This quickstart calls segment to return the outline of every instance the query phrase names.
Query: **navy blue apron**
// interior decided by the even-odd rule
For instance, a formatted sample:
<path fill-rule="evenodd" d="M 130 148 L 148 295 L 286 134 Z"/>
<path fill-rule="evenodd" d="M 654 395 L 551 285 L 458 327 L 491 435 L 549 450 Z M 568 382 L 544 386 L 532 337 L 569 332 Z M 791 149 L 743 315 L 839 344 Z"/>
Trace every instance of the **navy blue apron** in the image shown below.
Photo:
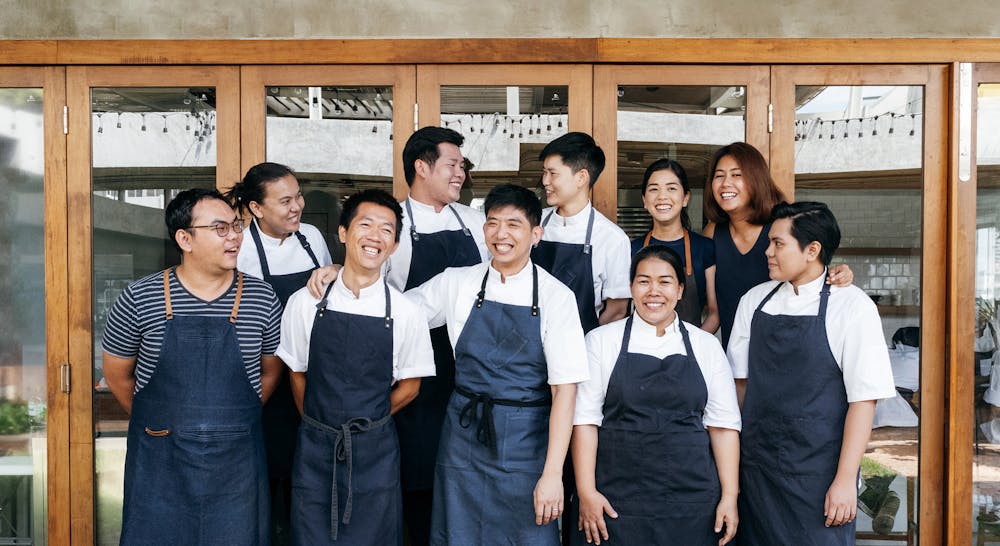
<path fill-rule="evenodd" d="M 385 279 L 385 317 L 375 317 L 344 313 L 325 308 L 333 282 L 327 288 L 323 299 L 318 305 L 310 340 L 309 361 L 303 407 L 303 425 L 299 430 L 299 442 L 293 471 L 292 510 L 293 544 L 305 546 L 328 544 L 393 546 L 400 543 L 401 517 L 399 478 L 399 446 L 393 422 L 390 418 L 393 358 L 393 337 L 390 294 Z"/>
<path fill-rule="evenodd" d="M 278 384 L 263 409 L 263 423 L 272 501 L 272 528 L 274 543 L 285 544 L 289 542 L 291 479 L 291 468 L 294 456 L 297 433 L 300 422 L 300 416 L 292 395 L 288 373 L 283 369 Z M 292 294 L 305 286 L 313 270 L 321 267 L 306 237 L 296 230 L 294 234 L 314 264 L 313 268 L 300 272 L 281 275 L 271 275 L 267 258 L 262 244 L 256 221 L 252 221 L 249 228 L 257 253 L 264 281 L 271 285 L 283 307 Z"/>
<path fill-rule="evenodd" d="M 532 261 L 547 271 L 572 290 L 575 296 L 582 326 L 585 334 L 599 325 L 594 290 L 591 238 L 596 211 L 591 207 L 584 244 L 576 244 L 542 240 L 533 248 L 531 256 Z M 543 219 L 541 226 L 545 227 L 553 215 L 554 209 Z"/>
<path fill-rule="evenodd" d="M 641 545 L 674 544 L 688 546 L 716 546 L 721 535 L 714 533 L 715 513 L 721 494 L 717 470 L 703 416 L 708 398 L 708 390 L 692 349 L 684 322 L 677 322 L 687 352 L 660 359 L 650 355 L 627 352 L 634 319 L 631 315 L 627 320 L 619 355 L 609 381 L 603 409 L 604 420 L 598 431 L 598 447 L 596 467 L 596 486 L 620 515 L 617 519 L 605 517 L 609 535 L 608 545 Z M 586 544 L 585 533 L 574 530 L 574 544 Z"/>
<path fill-rule="evenodd" d="M 780 287 L 780 283 L 759 305 L 753 315 L 750 335 L 748 381 L 743 410 L 738 538 L 741 545 L 853 545 L 855 541 L 855 522 L 835 527 L 825 527 L 824 505 L 825 496 L 837 472 L 848 404 L 842 373 L 829 347 L 825 320 L 831 286 L 824 284 L 817 316 L 768 315 L 762 309 Z"/>
<path fill-rule="evenodd" d="M 700 327 L 702 323 L 702 307 L 699 298 L 699 290 L 697 279 L 694 274 L 691 251 L 691 247 L 689 231 L 684 229 L 684 262 L 685 266 L 684 277 L 684 291 L 682 297 L 676 304 L 675 311 L 681 320 Z M 643 248 L 649 246 L 652 236 L 652 230 L 644 238 Z"/>
<path fill-rule="evenodd" d="M 503 304 L 485 299 L 486 284 L 490 271 L 486 271 L 480 291 L 456 345 L 456 387 L 448 406 L 443 428 L 434 488 L 431 543 L 438 546 L 479 545 L 559 545 L 559 534 L 555 521 L 542 527 L 535 524 L 533 493 L 544 466 L 548 445 L 548 428 L 551 400 L 546 361 L 541 340 L 538 300 L 537 270 L 532 263 L 533 303 L 531 307 Z"/>
<path fill-rule="evenodd" d="M 445 325 L 430 330 L 431 340 L 436 370 L 436 376 L 422 379 L 420 391 L 416 399 L 395 414 L 395 419 L 400 441 L 402 463 L 401 476 L 404 495 L 404 517 L 412 546 L 425 546 L 429 542 L 430 524 L 431 494 L 441 429 L 448 401 L 454 387 L 455 366 L 454 351 Z M 478 245 L 454 207 L 448 206 L 458 221 L 462 230 L 449 230 L 430 233 L 418 233 L 409 199 L 404 204 L 410 221 L 411 257 L 405 290 L 420 286 L 449 267 L 460 267 L 478 264 L 482 261 Z"/>
<path fill-rule="evenodd" d="M 261 402 L 247 375 L 235 327 L 242 290 L 242 273 L 238 273 L 235 301 L 229 318 L 172 315 L 168 271 L 164 271 L 165 329 L 156 368 L 146 385 L 134 396 L 128 431 L 121 544 L 166 545 L 192 544 L 269 545 L 268 522 L 269 509 L 266 464 L 261 425 Z"/>

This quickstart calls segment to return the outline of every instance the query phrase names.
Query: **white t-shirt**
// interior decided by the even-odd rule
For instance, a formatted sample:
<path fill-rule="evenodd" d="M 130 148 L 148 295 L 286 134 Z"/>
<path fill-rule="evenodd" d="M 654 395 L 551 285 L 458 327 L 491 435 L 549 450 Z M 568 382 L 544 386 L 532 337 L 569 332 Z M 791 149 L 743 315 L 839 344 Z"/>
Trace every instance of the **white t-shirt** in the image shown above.
<path fill-rule="evenodd" d="M 831 352 L 842 371 L 848 402 L 885 399 L 896 395 L 886 342 L 883 337 L 881 322 L 876 306 L 862 290 L 852 285 L 845 287 L 832 286 L 826 314 L 826 330 Z M 749 340 L 751 323 L 755 309 L 779 282 L 768 281 L 753 288 L 744 295 L 738 307 L 728 348 L 728 355 L 735 379 L 748 378 Z M 789 283 L 785 283 L 763 308 L 763 312 L 772 315 L 814 315 L 818 313 L 821 292 L 826 276 L 825 272 L 815 280 L 800 286 L 797 296 Z M 817 340 L 802 340 L 809 344 Z"/>
<path fill-rule="evenodd" d="M 258 231 L 271 275 L 280 275 L 291 274 L 313 269 L 315 265 L 294 234 L 287 237 L 283 240 L 271 237 L 264 233 L 257 225 Z M 245 273 L 263 279 L 263 274 L 255 242 L 248 225 L 243 232 L 244 237 L 239 251 L 237 269 Z M 300 223 L 300 233 L 305 236 L 320 266 L 332 265 L 332 258 L 324 237 L 318 229 L 310 224 Z M 252 223 L 257 224 L 256 219 L 252 219 Z"/>
<path fill-rule="evenodd" d="M 703 422 L 705 426 L 741 430 L 741 416 L 732 375 L 728 361 L 719 341 L 713 335 L 685 322 L 693 352 L 708 390 L 707 404 L 704 409 Z M 591 378 L 578 386 L 574 425 L 601 425 L 603 421 L 603 407 L 610 379 L 618 359 L 627 322 L 627 318 L 596 328 L 587 334 L 586 340 Z M 648 355 L 661 359 L 674 354 L 683 354 L 687 351 L 676 319 L 666 329 L 662 337 L 656 337 L 656 328 L 643 320 L 638 314 L 633 314 L 633 324 L 627 352 Z"/>
<path fill-rule="evenodd" d="M 427 316 L 432 328 L 446 324 L 453 349 L 457 343 L 477 298 L 485 272 L 489 269 L 489 277 L 486 288 L 486 299 L 499 303 L 530 307 L 532 303 L 532 270 L 530 261 L 518 274 L 506 276 L 506 282 L 501 282 L 500 273 L 487 263 L 461 268 L 449 268 L 420 286 L 407 292 L 407 296 L 418 302 Z M 578 383 L 587 379 L 589 375 L 583 334 L 573 292 L 539 266 L 538 270 L 539 321 L 541 337 L 548 370 L 548 383 L 552 385 Z M 483 351 L 490 351 L 492 347 L 484 347 Z"/>
<path fill-rule="evenodd" d="M 447 231 L 461 230 L 462 226 L 449 206 L 458 214 L 470 232 L 478 248 L 482 261 L 487 261 L 489 257 L 483 230 L 485 219 L 484 214 L 456 201 L 436 212 L 433 206 L 427 205 L 410 198 L 400 203 L 403 210 L 402 228 L 398 247 L 386 263 L 389 284 L 401 291 L 405 289 L 409 273 L 413 246 L 410 234 L 410 227 L 412 223 L 407 211 L 406 202 L 410 204 L 419 234 L 426 234 Z"/>
<path fill-rule="evenodd" d="M 416 304 L 390 285 L 391 313 L 393 321 L 393 381 L 417 377 L 435 376 L 435 367 L 429 333 L 425 316 Z M 309 363 L 310 338 L 319 301 L 304 288 L 293 294 L 289 299 L 282 316 L 281 329 L 281 340 L 276 354 L 293 372 L 307 372 Z M 384 286 L 381 278 L 370 286 L 361 289 L 357 298 L 343 283 L 342 278 L 338 276 L 329 295 L 326 308 L 348 314 L 383 317 L 385 310 L 385 297 Z"/>
<path fill-rule="evenodd" d="M 626 299 L 631 297 L 629 272 L 631 260 L 631 245 L 628 237 L 623 230 L 595 209 L 594 223 L 591 235 L 591 258 L 593 275 L 595 302 L 595 311 L 599 316 L 605 300 L 612 299 Z M 578 214 L 568 217 L 562 217 L 551 207 L 544 209 L 542 215 L 543 222 L 550 212 L 553 214 L 544 228 L 543 240 L 573 244 L 585 244 L 591 206 L 589 202 Z"/>

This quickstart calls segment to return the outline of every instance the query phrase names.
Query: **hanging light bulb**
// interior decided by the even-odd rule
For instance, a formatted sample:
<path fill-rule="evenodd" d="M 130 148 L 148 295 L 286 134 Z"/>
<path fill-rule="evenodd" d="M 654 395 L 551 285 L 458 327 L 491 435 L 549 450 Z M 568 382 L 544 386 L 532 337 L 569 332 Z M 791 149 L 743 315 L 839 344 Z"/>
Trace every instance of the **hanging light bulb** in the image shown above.
<path fill-rule="evenodd" d="M 167 122 L 167 117 L 166 115 L 162 115 L 163 120 L 164 124 L 163 129 L 163 133 L 168 133 Z"/>
<path fill-rule="evenodd" d="M 371 131 L 372 133 L 376 133 L 378 132 L 377 125 L 373 124 L 373 127 Z"/>
<path fill-rule="evenodd" d="M 914 113 L 915 114 L 911 114 L 911 129 L 909 133 L 909 136 L 914 136 L 915 132 L 916 114 Z"/>
<path fill-rule="evenodd" d="M 98 122 L 98 126 L 97 133 L 102 135 L 103 131 L 103 125 L 102 114 L 97 114 Z"/>
<path fill-rule="evenodd" d="M 547 132 L 551 132 L 552 128 L 551 123 L 551 116 L 547 114 L 546 119 L 547 124 L 546 126 L 546 130 Z"/>
<path fill-rule="evenodd" d="M 817 122 L 818 130 L 818 139 L 823 139 L 822 129 L 823 123 L 822 119 Z"/>
<path fill-rule="evenodd" d="M 190 122 L 190 118 L 191 118 L 190 114 L 185 114 L 186 119 L 185 122 L 185 131 L 190 131 L 191 129 Z"/>
<path fill-rule="evenodd" d="M 888 131 L 889 134 L 893 134 L 894 130 L 894 121 L 896 117 L 895 113 L 891 113 L 890 116 L 890 125 Z"/>
<path fill-rule="evenodd" d="M 146 125 L 145 114 L 141 114 L 142 121 L 141 124 L 141 131 L 144 132 L 147 130 Z"/>
<path fill-rule="evenodd" d="M 119 113 L 117 114 L 116 123 L 116 127 L 117 129 L 121 129 L 122 128 L 121 117 L 121 113 Z"/>
<path fill-rule="evenodd" d="M 848 138 L 848 133 L 850 121 L 849 119 L 845 121 L 845 126 L 844 131 L 843 138 Z"/>
<path fill-rule="evenodd" d="M 873 121 L 873 127 L 872 136 L 878 136 L 877 127 L 879 116 L 875 116 L 874 120 Z"/>

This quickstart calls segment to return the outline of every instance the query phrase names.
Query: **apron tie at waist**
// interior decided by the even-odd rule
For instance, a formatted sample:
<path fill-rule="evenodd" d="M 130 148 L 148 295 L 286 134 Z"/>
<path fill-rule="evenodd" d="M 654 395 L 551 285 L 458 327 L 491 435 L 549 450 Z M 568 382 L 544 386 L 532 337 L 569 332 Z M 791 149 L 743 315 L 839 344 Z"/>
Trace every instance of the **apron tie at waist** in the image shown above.
<path fill-rule="evenodd" d="M 479 442 L 496 451 L 496 433 L 493 415 L 493 409 L 495 405 L 515 407 L 543 407 L 551 404 L 551 398 L 547 397 L 530 401 L 525 401 L 493 398 L 486 394 L 477 393 L 456 384 L 455 392 L 469 400 L 459 413 L 459 424 L 464 428 L 470 428 L 473 418 L 478 418 L 479 422 L 476 431 L 476 436 Z M 478 406 L 482 406 L 481 415 Z"/>
<path fill-rule="evenodd" d="M 367 418 L 354 418 L 337 427 L 331 427 L 303 413 L 302 421 L 324 432 L 334 435 L 335 439 L 334 448 L 335 455 L 332 466 L 331 511 L 331 540 L 337 540 L 338 534 L 338 517 L 339 509 L 337 483 L 337 462 L 346 462 L 347 468 L 347 496 L 342 523 L 346 525 L 350 523 L 353 504 L 353 490 L 352 486 L 353 468 L 353 452 L 352 433 L 366 432 L 383 426 L 391 420 L 391 415 L 387 415 L 380 419 L 374 420 Z"/>

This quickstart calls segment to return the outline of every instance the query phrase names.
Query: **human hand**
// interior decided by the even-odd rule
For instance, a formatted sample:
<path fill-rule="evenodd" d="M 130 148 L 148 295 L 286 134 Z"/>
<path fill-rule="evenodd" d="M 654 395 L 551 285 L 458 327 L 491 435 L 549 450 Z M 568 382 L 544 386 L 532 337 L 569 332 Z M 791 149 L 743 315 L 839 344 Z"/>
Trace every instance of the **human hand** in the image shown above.
<path fill-rule="evenodd" d="M 322 298 L 325 290 L 325 286 L 330 283 L 335 281 L 342 266 L 334 264 L 318 268 L 313 271 L 306 285 L 309 292 L 315 298 Z"/>
<path fill-rule="evenodd" d="M 849 523 L 855 519 L 857 507 L 857 486 L 855 480 L 841 480 L 835 479 L 828 490 L 825 498 L 824 513 L 826 517 L 825 527 L 838 526 Z"/>
<path fill-rule="evenodd" d="M 557 475 L 548 475 L 543 473 L 536 485 L 533 495 L 536 518 L 536 525 L 546 525 L 551 522 L 556 520 L 563 511 L 563 485 L 561 476 Z"/>
<path fill-rule="evenodd" d="M 714 531 L 718 533 L 725 529 L 725 535 L 718 541 L 719 546 L 723 546 L 732 540 L 736 533 L 739 519 L 737 505 L 737 495 L 724 495 L 721 498 L 716 510 L 716 517 Z"/>
<path fill-rule="evenodd" d="M 844 264 L 840 264 L 835 266 L 831 266 L 828 270 L 827 283 L 839 287 L 845 287 L 852 284 L 854 276 L 852 271 L 848 265 Z"/>
<path fill-rule="evenodd" d="M 578 530 L 584 531 L 588 543 L 600 544 L 602 539 L 608 541 L 609 535 L 604 518 L 605 513 L 612 518 L 618 518 L 617 514 L 605 496 L 596 490 L 586 493 L 578 492 L 580 503 Z"/>

